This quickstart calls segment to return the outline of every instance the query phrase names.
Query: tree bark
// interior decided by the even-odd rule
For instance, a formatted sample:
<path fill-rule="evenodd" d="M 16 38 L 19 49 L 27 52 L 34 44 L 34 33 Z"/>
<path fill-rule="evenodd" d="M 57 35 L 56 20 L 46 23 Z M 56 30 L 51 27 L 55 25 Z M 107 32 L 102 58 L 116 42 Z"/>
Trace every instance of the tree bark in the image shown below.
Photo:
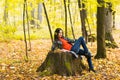
<path fill-rule="evenodd" d="M 53 42 L 53 38 L 51 28 L 49 20 L 47 13 L 46 8 L 44 3 L 41 4 L 43 4 L 44 12 L 46 16 L 46 21 L 47 19 L 48 26 L 50 33 L 52 44 Z"/>
<path fill-rule="evenodd" d="M 5 4 L 4 15 L 3 19 L 5 23 L 6 26 L 8 23 L 8 0 L 5 0 Z"/>
<path fill-rule="evenodd" d="M 45 60 L 39 68 L 38 66 L 37 72 L 40 72 L 41 77 L 42 75 L 46 76 L 47 75 L 51 75 L 56 74 L 64 76 L 69 76 L 79 74 L 81 74 L 83 68 L 84 70 L 86 68 L 83 63 L 82 63 L 80 58 L 75 58 L 71 53 L 67 52 L 53 51 L 55 52 L 51 51 L 50 51 L 47 56 Z"/>
<path fill-rule="evenodd" d="M 81 28 L 82 32 L 82 36 L 85 38 L 86 44 L 88 40 L 87 37 L 87 32 L 85 24 L 87 23 L 85 21 L 87 17 L 86 9 L 85 8 L 85 4 L 80 2 L 83 0 L 78 0 L 78 5 L 79 9 L 81 9 L 83 10 L 80 10 L 80 14 L 81 22 L 81 26 L 82 30 Z"/>
<path fill-rule="evenodd" d="M 99 1 L 97 2 L 102 4 L 102 7 L 97 7 L 97 53 L 95 57 L 97 59 L 102 58 L 106 58 L 106 54 L 105 43 L 105 22 L 104 24 L 105 20 L 105 10 L 104 3 L 98 2 L 102 0 L 97 0 Z"/>
<path fill-rule="evenodd" d="M 31 14 L 31 18 L 32 18 L 30 22 L 31 25 L 35 25 L 35 20 L 34 22 L 35 15 L 34 17 L 35 10 L 36 9 L 32 8 Z M 33 8 L 32 4 L 31 2 L 31 8 L 32 6 Z"/>
<path fill-rule="evenodd" d="M 27 62 L 28 58 L 27 45 L 26 35 L 25 24 L 25 10 L 26 6 L 25 3 L 26 5 L 26 0 L 24 0 L 24 4 L 23 7 L 24 5 L 23 10 L 23 26 L 24 36 L 25 46 L 26 56 L 26 60 Z"/>
<path fill-rule="evenodd" d="M 39 22 L 37 24 L 37 28 L 39 28 L 41 26 L 38 24 L 42 23 L 42 3 L 38 3 L 38 17 L 37 15 Z"/>
<path fill-rule="evenodd" d="M 42 3 L 39 3 L 38 6 L 38 19 L 40 22 L 41 24 L 42 20 Z"/>
<path fill-rule="evenodd" d="M 106 8 L 105 9 L 105 34 L 106 46 L 114 48 L 117 48 L 118 47 L 113 37 L 112 32 L 112 11 L 111 6 L 112 8 L 112 3 L 108 2 L 107 3 L 108 7 Z"/>
<path fill-rule="evenodd" d="M 27 23 L 28 35 L 29 45 L 29 49 L 27 50 L 31 51 L 31 42 L 30 37 L 30 33 L 29 20 L 28 11 L 27 6 L 27 2 L 26 5 L 26 13 Z"/>
<path fill-rule="evenodd" d="M 66 4 L 66 0 L 64 0 L 64 4 L 65 14 L 65 37 L 67 37 L 67 11 Z"/>
<path fill-rule="evenodd" d="M 69 15 L 71 26 L 72 34 L 74 39 L 75 39 L 75 35 L 74 32 L 72 19 L 71 15 L 70 6 L 70 0 L 68 0 L 68 7 Z"/>
<path fill-rule="evenodd" d="M 113 27 L 115 30 L 115 15 L 116 11 L 113 11 L 112 16 L 113 14 Z"/>

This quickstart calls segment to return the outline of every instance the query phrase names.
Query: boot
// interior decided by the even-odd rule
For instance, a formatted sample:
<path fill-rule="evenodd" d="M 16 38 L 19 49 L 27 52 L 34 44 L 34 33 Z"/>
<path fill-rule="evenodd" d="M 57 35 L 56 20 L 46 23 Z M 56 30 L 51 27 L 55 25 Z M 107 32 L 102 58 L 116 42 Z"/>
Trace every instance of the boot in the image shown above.
<path fill-rule="evenodd" d="M 89 69 L 89 73 L 91 71 L 95 73 L 96 73 L 96 70 L 92 69 Z"/>

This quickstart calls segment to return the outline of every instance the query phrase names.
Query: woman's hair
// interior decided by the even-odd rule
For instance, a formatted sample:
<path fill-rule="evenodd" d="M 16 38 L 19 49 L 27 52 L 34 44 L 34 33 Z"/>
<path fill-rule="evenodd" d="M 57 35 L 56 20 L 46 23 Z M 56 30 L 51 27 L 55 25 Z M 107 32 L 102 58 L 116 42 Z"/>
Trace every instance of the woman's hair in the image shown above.
<path fill-rule="evenodd" d="M 56 28 L 55 32 L 54 33 L 54 40 L 58 40 L 58 35 L 61 29 L 63 31 L 61 28 Z"/>

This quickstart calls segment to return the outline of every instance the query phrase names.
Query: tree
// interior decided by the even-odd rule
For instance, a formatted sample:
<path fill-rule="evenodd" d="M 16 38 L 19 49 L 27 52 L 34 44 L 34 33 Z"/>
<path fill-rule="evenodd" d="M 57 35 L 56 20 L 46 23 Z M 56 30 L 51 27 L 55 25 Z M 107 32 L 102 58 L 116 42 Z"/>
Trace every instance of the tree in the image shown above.
<path fill-rule="evenodd" d="M 26 13 L 27 23 L 28 35 L 29 44 L 30 48 L 29 46 L 29 51 L 31 51 L 31 44 L 30 37 L 30 33 L 29 22 L 29 18 L 28 14 L 27 3 L 26 4 Z"/>
<path fill-rule="evenodd" d="M 5 0 L 5 6 L 4 11 L 4 15 L 3 19 L 6 25 L 8 22 L 8 0 Z"/>
<path fill-rule="evenodd" d="M 77 59 L 69 52 L 64 52 L 57 50 L 55 51 L 50 51 L 47 56 L 44 62 L 38 67 L 36 71 L 41 73 L 39 74 L 42 76 L 46 76 L 56 74 L 63 76 L 71 76 L 81 74 L 82 70 L 86 68 L 84 64 L 82 62 L 79 56 Z"/>
<path fill-rule="evenodd" d="M 64 0 L 64 4 L 65 14 L 65 35 L 67 38 L 67 9 L 66 4 L 66 0 Z"/>
<path fill-rule="evenodd" d="M 102 58 L 106 58 L 106 54 L 105 43 L 105 11 L 104 0 L 98 0 L 96 1 L 100 4 L 99 5 L 97 8 L 97 53 L 95 57 L 97 59 Z"/>
<path fill-rule="evenodd" d="M 36 9 L 32 8 L 31 13 L 31 22 L 30 20 L 31 25 L 35 25 L 35 20 L 34 22 L 35 16 L 34 17 L 35 10 Z M 31 7 L 33 7 L 33 4 L 31 2 Z"/>
<path fill-rule="evenodd" d="M 112 32 L 112 26 L 113 28 L 112 23 L 112 10 L 113 12 L 112 7 L 112 3 L 110 2 L 106 2 L 107 7 L 105 9 L 105 34 L 106 46 L 114 48 L 117 48 L 118 47 L 113 37 Z"/>
<path fill-rule="evenodd" d="M 38 24 L 42 22 L 42 4 L 40 3 L 38 3 L 38 21 L 39 21 L 37 26 L 38 26 L 40 25 Z M 40 27 L 36 27 L 38 28 Z"/>
<path fill-rule="evenodd" d="M 23 11 L 23 26 L 24 36 L 25 46 L 26 56 L 26 60 L 28 60 L 28 56 L 27 45 L 26 35 L 25 24 L 25 12 L 26 4 L 26 0 L 24 0 Z"/>
<path fill-rule="evenodd" d="M 68 7 L 69 15 L 71 26 L 72 33 L 74 40 L 75 38 L 75 36 L 73 27 L 73 23 L 71 15 L 70 6 L 70 0 L 68 0 Z"/>
<path fill-rule="evenodd" d="M 115 30 L 115 15 L 116 11 L 114 11 L 112 12 L 113 18 L 113 27 Z"/>
<path fill-rule="evenodd" d="M 86 25 L 85 27 L 86 22 L 85 21 L 87 17 L 87 13 L 85 7 L 85 3 L 81 2 L 84 0 L 78 0 L 78 5 L 80 12 L 81 24 L 81 26 L 82 30 L 81 28 L 82 32 L 82 35 L 85 39 L 87 43 L 87 34 Z"/>
<path fill-rule="evenodd" d="M 46 9 L 44 2 L 41 4 L 43 4 L 44 12 L 46 16 L 46 19 L 47 21 L 50 34 L 52 43 L 53 43 L 53 40 L 51 28 L 49 20 Z"/>

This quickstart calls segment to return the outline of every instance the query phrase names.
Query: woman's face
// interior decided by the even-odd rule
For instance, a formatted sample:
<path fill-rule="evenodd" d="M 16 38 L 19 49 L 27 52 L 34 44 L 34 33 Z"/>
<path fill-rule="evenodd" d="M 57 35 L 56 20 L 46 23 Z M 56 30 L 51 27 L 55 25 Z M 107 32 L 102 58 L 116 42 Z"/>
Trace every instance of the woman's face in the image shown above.
<path fill-rule="evenodd" d="M 61 29 L 58 34 L 58 36 L 60 39 L 63 35 L 63 33 Z"/>

